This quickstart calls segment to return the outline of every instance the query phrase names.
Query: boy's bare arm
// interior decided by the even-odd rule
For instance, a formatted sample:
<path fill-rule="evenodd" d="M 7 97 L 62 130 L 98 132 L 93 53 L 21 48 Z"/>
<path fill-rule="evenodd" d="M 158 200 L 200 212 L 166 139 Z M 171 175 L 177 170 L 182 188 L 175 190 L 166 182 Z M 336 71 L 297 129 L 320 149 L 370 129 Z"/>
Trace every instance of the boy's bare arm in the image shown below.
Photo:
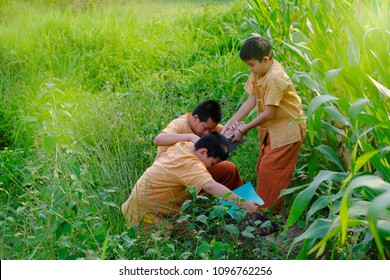
<path fill-rule="evenodd" d="M 194 134 L 181 134 L 169 133 L 161 132 L 156 136 L 154 140 L 154 144 L 158 146 L 168 146 L 176 144 L 177 142 L 184 141 L 191 141 L 195 144 L 199 139 L 200 137 Z"/>
<path fill-rule="evenodd" d="M 253 94 L 249 94 L 249 95 L 246 101 L 242 104 L 240 108 L 228 122 L 226 123 L 221 132 L 222 133 L 224 134 L 227 130 L 231 129 L 234 125 L 238 123 L 252 111 L 256 104 L 256 96 Z"/>
<path fill-rule="evenodd" d="M 208 182 L 204 185 L 202 189 L 207 193 L 221 197 L 228 193 L 230 193 L 230 195 L 226 198 L 229 199 L 234 199 L 237 201 L 237 205 L 246 209 L 251 214 L 255 212 L 260 205 L 258 203 L 251 201 L 247 201 L 239 202 L 243 199 L 232 192 L 232 191 L 225 186 L 213 180 L 213 181 Z"/>
<path fill-rule="evenodd" d="M 253 120 L 247 124 L 245 124 L 239 129 L 245 134 L 250 130 L 274 118 L 276 107 L 277 106 L 268 105 L 264 107 L 266 109 Z"/>
<path fill-rule="evenodd" d="M 246 134 L 252 129 L 260 125 L 273 118 L 275 114 L 276 106 L 267 105 L 264 112 L 259 115 L 253 120 L 247 124 L 243 124 L 240 128 L 240 129 L 234 132 L 234 138 L 230 141 L 233 143 L 240 141 L 242 137 Z"/>

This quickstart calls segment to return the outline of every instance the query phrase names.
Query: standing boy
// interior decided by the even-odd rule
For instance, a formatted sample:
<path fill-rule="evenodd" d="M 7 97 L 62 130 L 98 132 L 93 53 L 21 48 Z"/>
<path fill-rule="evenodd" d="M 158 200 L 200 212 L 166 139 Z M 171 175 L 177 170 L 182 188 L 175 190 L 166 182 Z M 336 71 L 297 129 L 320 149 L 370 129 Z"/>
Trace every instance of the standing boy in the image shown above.
<path fill-rule="evenodd" d="M 240 51 L 240 57 L 248 66 L 252 73 L 244 88 L 249 94 L 248 98 L 232 118 L 227 123 L 222 130 L 222 134 L 229 129 L 230 125 L 240 121 L 249 114 L 257 104 L 258 116 L 247 124 L 241 125 L 234 133 L 233 143 L 238 141 L 253 128 L 257 127 L 260 143 L 260 156 L 256 168 L 258 177 L 257 182 L 257 192 L 265 203 L 262 207 L 269 208 L 275 203 L 273 213 L 276 214 L 280 212 L 283 200 L 278 198 L 280 191 L 289 187 L 299 154 L 306 128 L 305 121 L 301 119 L 303 115 L 302 104 L 291 81 L 279 63 L 272 58 L 273 54 L 270 42 L 258 36 L 254 36 L 245 41 Z"/>
<path fill-rule="evenodd" d="M 206 100 L 197 105 L 192 114 L 188 113 L 170 122 L 155 138 L 154 142 L 158 147 L 156 159 L 171 146 L 180 141 L 189 141 L 196 143 L 200 137 L 213 131 L 221 132 L 222 126 L 218 126 L 218 125 L 222 117 L 221 109 L 219 103 L 213 100 Z M 236 167 L 232 162 L 226 161 L 222 161 L 222 162 L 211 167 L 208 170 L 212 176 L 216 181 L 232 190 L 244 184 L 243 183 Z M 229 130 L 225 134 L 230 134 L 233 132 Z"/>
<path fill-rule="evenodd" d="M 194 187 L 198 194 L 201 190 L 213 195 L 223 196 L 227 193 L 230 193 L 228 199 L 236 200 L 239 205 L 246 209 L 249 213 L 254 213 L 259 205 L 255 202 L 247 201 L 242 202 L 240 197 L 231 192 L 228 188 L 214 180 L 208 171 L 209 168 L 226 159 L 229 153 L 227 140 L 223 135 L 217 132 L 212 132 L 201 137 L 196 143 L 181 141 L 171 147 L 161 154 L 139 179 L 132 191 L 130 196 L 122 206 L 122 212 L 125 216 L 128 222 L 133 225 L 142 225 L 146 227 L 163 223 L 172 218 L 179 214 L 183 202 L 192 197 L 185 189 Z"/>

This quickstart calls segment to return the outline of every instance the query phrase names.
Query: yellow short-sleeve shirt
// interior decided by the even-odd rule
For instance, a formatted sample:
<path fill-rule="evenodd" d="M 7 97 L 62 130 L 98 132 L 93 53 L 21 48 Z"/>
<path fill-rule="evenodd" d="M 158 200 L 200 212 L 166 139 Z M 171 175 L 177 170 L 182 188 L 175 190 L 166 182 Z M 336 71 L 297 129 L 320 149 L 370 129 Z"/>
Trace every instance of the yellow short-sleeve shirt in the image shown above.
<path fill-rule="evenodd" d="M 122 206 L 122 211 L 126 218 L 131 224 L 136 225 L 141 221 L 146 214 L 154 215 L 159 212 L 165 216 L 173 215 L 179 212 L 184 201 L 191 198 L 190 194 L 186 192 L 186 188 L 195 187 L 197 192 L 200 192 L 204 184 L 213 180 L 205 165 L 196 155 L 194 151 L 194 144 L 191 142 L 179 142 L 170 148 L 158 158 L 155 161 L 144 173 L 137 182 L 128 199 Z"/>
<path fill-rule="evenodd" d="M 170 122 L 162 131 L 162 132 L 170 134 L 194 134 L 194 133 L 188 123 L 188 119 L 193 116 L 192 115 L 191 113 L 187 113 Z M 157 158 L 171 146 L 159 146 L 158 145 L 156 158 Z M 218 125 L 213 131 L 218 131 L 219 133 L 222 129 L 222 125 Z"/>
<path fill-rule="evenodd" d="M 274 149 L 302 140 L 301 130 L 305 134 L 306 124 L 304 120 L 296 121 L 298 119 L 303 117 L 302 103 L 300 98 L 297 94 L 291 81 L 284 71 L 282 67 L 277 61 L 273 61 L 272 65 L 265 75 L 259 78 L 252 74 L 249 78 L 245 86 L 245 90 L 250 94 L 255 94 L 257 101 L 258 114 L 263 113 L 267 105 L 271 105 L 276 106 L 274 118 L 264 123 L 258 127 L 260 141 L 260 145 L 262 144 L 265 136 L 269 132 L 271 143 L 271 148 Z"/>

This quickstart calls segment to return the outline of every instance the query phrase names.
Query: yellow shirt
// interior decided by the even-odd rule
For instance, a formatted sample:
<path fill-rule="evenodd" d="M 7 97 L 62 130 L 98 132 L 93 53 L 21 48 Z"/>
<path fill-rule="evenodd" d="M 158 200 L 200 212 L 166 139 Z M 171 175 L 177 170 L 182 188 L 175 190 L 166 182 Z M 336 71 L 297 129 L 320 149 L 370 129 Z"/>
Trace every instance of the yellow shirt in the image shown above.
<path fill-rule="evenodd" d="M 204 184 L 213 180 L 204 163 L 195 155 L 193 142 L 184 142 L 182 141 L 172 146 L 155 161 L 144 173 L 137 182 L 126 202 L 122 206 L 122 211 L 126 218 L 131 224 L 136 225 L 141 221 L 146 214 L 153 216 L 160 214 L 167 216 L 173 215 L 179 212 L 184 201 L 191 198 L 190 194 L 186 192 L 186 188 L 195 187 L 197 192 L 200 192 Z"/>
<path fill-rule="evenodd" d="M 192 115 L 191 113 L 187 113 L 175 119 L 169 123 L 167 127 L 161 131 L 170 134 L 194 134 L 194 133 L 188 123 L 188 119 L 193 116 Z M 157 158 L 171 146 L 158 146 L 157 150 L 157 154 L 156 158 Z M 218 131 L 218 132 L 222 130 L 222 126 L 218 125 L 213 131 Z"/>
<path fill-rule="evenodd" d="M 284 71 L 281 65 L 274 60 L 272 65 L 265 75 L 259 78 L 252 74 L 249 78 L 245 86 L 245 90 L 250 94 L 254 94 L 257 100 L 258 114 L 264 112 L 266 104 L 276 106 L 274 118 L 264 123 L 258 127 L 259 136 L 261 145 L 267 133 L 269 133 L 271 142 L 271 148 L 274 149 L 302 140 L 301 128 L 304 136 L 306 128 L 306 124 L 304 120 L 297 122 L 293 121 L 304 116 L 303 113 L 301 99 L 297 94 L 291 81 Z"/>

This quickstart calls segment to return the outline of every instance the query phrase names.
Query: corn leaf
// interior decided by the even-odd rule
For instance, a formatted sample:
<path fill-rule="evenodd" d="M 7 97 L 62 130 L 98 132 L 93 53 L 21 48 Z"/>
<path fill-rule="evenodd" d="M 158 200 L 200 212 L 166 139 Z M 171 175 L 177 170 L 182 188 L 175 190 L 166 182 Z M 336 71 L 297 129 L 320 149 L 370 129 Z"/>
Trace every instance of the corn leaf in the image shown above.
<path fill-rule="evenodd" d="M 335 164 L 336 167 L 341 171 L 345 171 L 345 167 L 337 154 L 330 146 L 326 145 L 320 145 L 314 148 L 321 153 L 325 158 Z"/>
<path fill-rule="evenodd" d="M 290 251 L 291 251 L 295 244 L 303 240 L 308 239 L 322 238 L 326 236 L 326 235 L 330 229 L 333 223 L 332 220 L 326 219 L 316 219 L 318 220 L 314 221 L 306 231 L 294 239 L 289 250 Z"/>
<path fill-rule="evenodd" d="M 306 223 L 307 225 L 312 215 L 316 213 L 317 211 L 322 209 L 328 206 L 332 200 L 330 196 L 321 196 L 313 203 L 306 215 Z"/>
<path fill-rule="evenodd" d="M 334 96 L 330 95 L 320 95 L 322 96 L 317 96 L 309 103 L 307 115 L 310 116 L 311 116 L 316 109 L 323 104 L 330 101 L 334 100 L 338 100 L 338 98 Z"/>
<path fill-rule="evenodd" d="M 390 205 L 390 186 L 389 184 L 387 192 L 380 195 L 375 198 L 368 209 L 368 215 L 369 227 L 374 237 L 377 247 L 382 259 L 386 259 L 384 248 L 383 240 L 389 240 L 390 236 L 389 231 L 390 233 L 390 225 L 388 220 L 383 230 L 386 234 L 386 236 L 381 236 L 378 228 L 378 224 L 381 213 L 385 212 Z"/>
<path fill-rule="evenodd" d="M 352 126 L 355 128 L 356 128 L 358 115 L 360 114 L 367 103 L 369 103 L 369 100 L 367 99 L 359 99 L 352 104 L 349 110 L 349 114 Z"/>
<path fill-rule="evenodd" d="M 340 210 L 340 214 L 341 232 L 342 236 L 341 237 L 342 244 L 344 244 L 346 238 L 347 228 L 349 213 L 349 203 L 351 195 L 354 190 L 359 187 L 365 186 L 374 190 L 378 192 L 379 194 L 390 190 L 390 184 L 384 181 L 378 177 L 371 175 L 366 175 L 362 176 L 356 178 L 352 180 L 348 186 L 346 187 L 345 192 L 342 198 Z"/>
<path fill-rule="evenodd" d="M 346 173 L 337 172 L 322 170 L 314 179 L 312 183 L 304 190 L 297 195 L 293 202 L 288 218 L 287 223 L 286 221 L 285 231 L 287 231 L 288 227 L 295 223 L 302 214 L 313 197 L 318 187 L 325 181 L 330 181 L 330 182 L 334 181 L 338 182 L 342 180 L 346 175 Z"/>

